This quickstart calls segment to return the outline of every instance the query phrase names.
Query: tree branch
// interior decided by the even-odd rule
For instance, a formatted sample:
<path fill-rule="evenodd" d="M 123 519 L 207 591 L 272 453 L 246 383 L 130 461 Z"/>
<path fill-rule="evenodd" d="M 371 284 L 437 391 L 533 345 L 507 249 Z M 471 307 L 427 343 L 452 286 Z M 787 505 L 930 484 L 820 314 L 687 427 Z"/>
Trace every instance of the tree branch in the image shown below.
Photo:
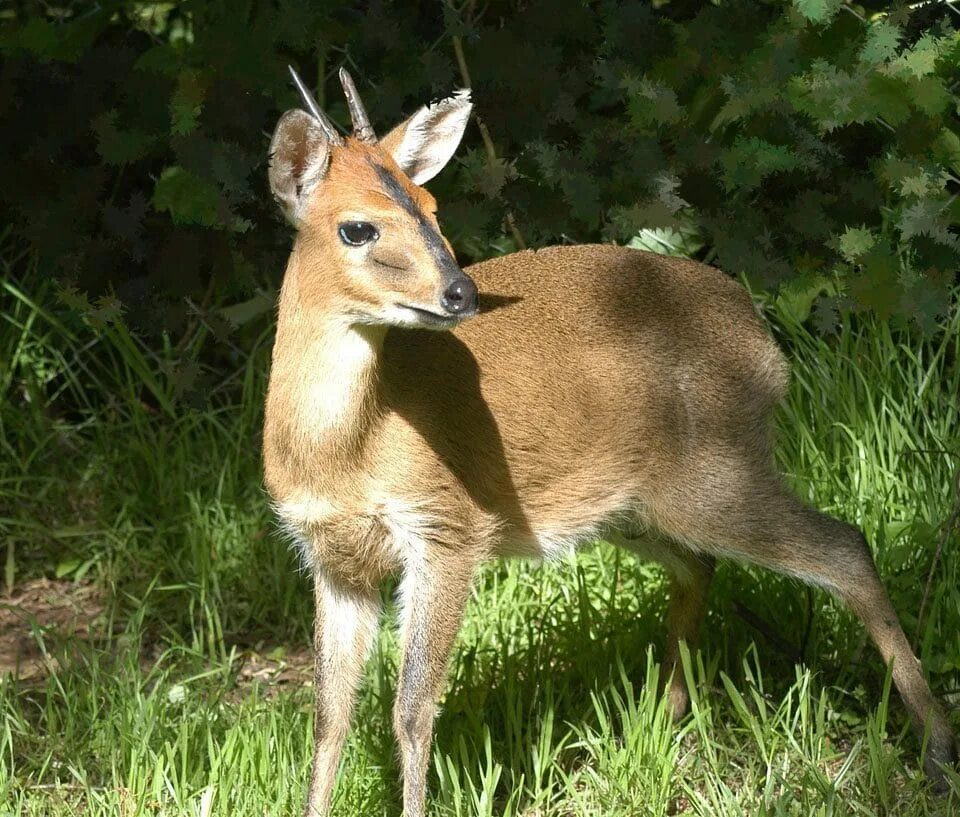
<path fill-rule="evenodd" d="M 489 130 L 479 114 L 475 113 L 474 116 L 478 126 L 490 165 L 495 165 L 498 159 L 495 148 Z M 472 84 L 462 44 L 461 38 L 456 35 L 452 37 L 454 50 L 461 75 L 465 87 L 472 88 Z M 508 209 L 505 215 L 505 221 L 514 240 L 519 249 L 526 249 L 527 245 L 518 229 L 512 212 Z"/>

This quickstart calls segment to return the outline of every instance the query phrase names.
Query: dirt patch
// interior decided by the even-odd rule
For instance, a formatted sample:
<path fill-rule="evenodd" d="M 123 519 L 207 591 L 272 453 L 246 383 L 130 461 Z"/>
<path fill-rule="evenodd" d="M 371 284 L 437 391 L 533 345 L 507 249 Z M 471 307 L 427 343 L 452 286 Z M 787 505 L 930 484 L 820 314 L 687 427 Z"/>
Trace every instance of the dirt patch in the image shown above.
<path fill-rule="evenodd" d="M 18 584 L 11 595 L 0 595 L 0 677 L 9 674 L 21 681 L 40 681 L 59 668 L 64 656 L 63 644 L 72 641 L 85 641 L 105 634 L 105 604 L 103 591 L 91 583 L 41 578 Z M 236 658 L 240 663 L 236 678 L 238 692 L 244 694 L 254 685 L 260 686 L 262 694 L 272 695 L 290 686 L 308 686 L 312 683 L 313 664 L 311 647 L 304 645 L 281 645 L 259 642 L 254 646 L 238 647 Z M 145 646 L 141 653 L 142 670 L 147 673 L 161 651 L 157 645 L 153 650 Z"/>
<path fill-rule="evenodd" d="M 246 685 L 256 684 L 266 688 L 267 695 L 276 694 L 282 687 L 291 685 L 306 686 L 312 684 L 313 670 L 312 650 L 306 646 L 288 647 L 281 646 L 267 649 L 263 648 L 244 650 L 241 656 L 243 663 L 237 675 L 238 687 L 242 690 Z"/>
<path fill-rule="evenodd" d="M 42 578 L 19 584 L 10 595 L 0 595 L 0 675 L 10 674 L 22 680 L 45 676 L 56 667 L 56 659 L 44 647 L 63 639 L 86 639 L 100 631 L 105 606 L 102 592 L 92 584 Z"/>

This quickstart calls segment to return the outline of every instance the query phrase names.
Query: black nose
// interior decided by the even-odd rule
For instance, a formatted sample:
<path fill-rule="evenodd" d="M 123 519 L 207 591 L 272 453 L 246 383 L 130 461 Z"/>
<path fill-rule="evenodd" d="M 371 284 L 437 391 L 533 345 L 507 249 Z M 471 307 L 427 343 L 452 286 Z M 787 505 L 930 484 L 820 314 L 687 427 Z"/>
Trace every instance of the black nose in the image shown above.
<path fill-rule="evenodd" d="M 453 314 L 461 314 L 473 312 L 477 309 L 478 293 L 475 283 L 469 278 L 465 276 L 457 279 L 447 287 L 441 298 L 441 304 L 447 311 Z"/>

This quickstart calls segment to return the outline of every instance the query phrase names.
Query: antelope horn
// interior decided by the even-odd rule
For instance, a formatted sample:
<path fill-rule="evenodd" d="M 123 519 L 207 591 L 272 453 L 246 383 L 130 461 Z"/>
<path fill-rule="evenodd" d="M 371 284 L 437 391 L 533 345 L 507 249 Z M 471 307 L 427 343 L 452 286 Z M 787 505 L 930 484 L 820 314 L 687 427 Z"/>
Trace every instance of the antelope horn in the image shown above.
<path fill-rule="evenodd" d="M 329 142 L 334 145 L 343 145 L 343 140 L 332 122 L 321 109 L 297 73 L 292 66 L 288 66 L 292 78 L 307 108 L 317 122 Z"/>
<path fill-rule="evenodd" d="M 349 108 L 353 125 L 355 137 L 362 142 L 371 143 L 377 143 L 377 138 L 350 74 L 345 68 L 341 67 L 339 71 L 339 76 Z"/>

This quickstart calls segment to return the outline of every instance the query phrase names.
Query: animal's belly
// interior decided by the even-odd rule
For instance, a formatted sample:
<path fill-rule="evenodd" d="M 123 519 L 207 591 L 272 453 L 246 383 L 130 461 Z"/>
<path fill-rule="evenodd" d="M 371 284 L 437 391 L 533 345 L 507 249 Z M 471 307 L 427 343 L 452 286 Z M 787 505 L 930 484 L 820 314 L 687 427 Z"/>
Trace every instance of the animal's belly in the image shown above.
<path fill-rule="evenodd" d="M 621 545 L 645 538 L 649 535 L 650 526 L 645 517 L 636 506 L 624 505 L 599 510 L 592 515 L 579 515 L 575 518 L 537 526 L 521 531 L 515 530 L 505 536 L 500 548 L 501 555 L 553 560 L 563 558 L 572 553 L 580 546 L 602 540 Z"/>

